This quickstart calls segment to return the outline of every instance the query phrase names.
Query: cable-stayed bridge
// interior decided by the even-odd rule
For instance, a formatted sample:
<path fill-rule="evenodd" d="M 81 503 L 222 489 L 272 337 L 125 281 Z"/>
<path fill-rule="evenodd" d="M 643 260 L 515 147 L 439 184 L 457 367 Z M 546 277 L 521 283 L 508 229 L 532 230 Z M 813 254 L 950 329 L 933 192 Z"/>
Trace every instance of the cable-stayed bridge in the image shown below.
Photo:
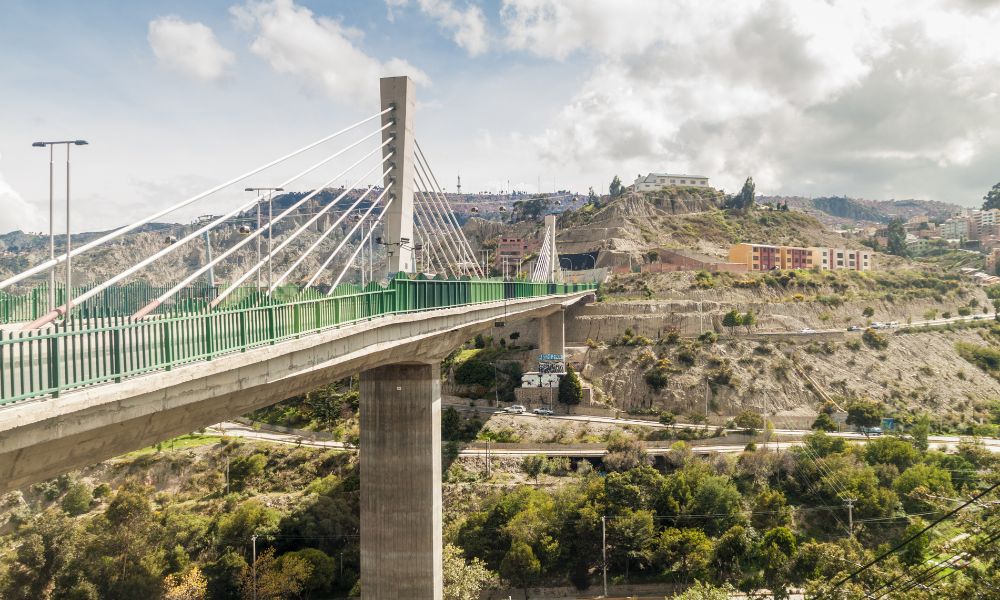
<path fill-rule="evenodd" d="M 440 359 L 470 336 L 510 320 L 536 320 L 540 353 L 563 354 L 563 309 L 589 296 L 596 284 L 562 284 L 555 245 L 555 216 L 545 218 L 545 240 L 528 279 L 488 279 L 414 134 L 414 88 L 406 77 L 381 80 L 381 107 L 377 113 L 176 204 L 73 248 L 67 238 L 65 251 L 0 282 L 0 412 L 0 492 L 25 485 L 260 408 L 349 375 L 361 372 L 361 583 L 365 598 L 441 599 L 441 524 Z M 155 252 L 116 267 L 113 276 L 76 288 L 71 281 L 73 259 L 121 241 L 126 235 L 196 203 L 211 214 Z M 240 238 L 169 284 L 155 287 L 136 282 L 169 256 L 239 222 Z M 315 149 L 323 149 L 324 157 L 267 187 L 248 187 L 257 195 L 232 207 L 212 203 L 222 192 L 239 188 Z M 274 211 L 274 194 L 318 174 L 323 183 L 305 195 L 291 194 Z M 214 271 L 239 257 L 250 256 L 249 264 L 224 284 L 214 285 Z M 317 204 L 313 199 L 345 178 L 350 182 L 332 201 Z M 57 269 L 67 275 L 61 288 L 55 284 Z M 351 132 L 357 139 L 329 150 Z"/>

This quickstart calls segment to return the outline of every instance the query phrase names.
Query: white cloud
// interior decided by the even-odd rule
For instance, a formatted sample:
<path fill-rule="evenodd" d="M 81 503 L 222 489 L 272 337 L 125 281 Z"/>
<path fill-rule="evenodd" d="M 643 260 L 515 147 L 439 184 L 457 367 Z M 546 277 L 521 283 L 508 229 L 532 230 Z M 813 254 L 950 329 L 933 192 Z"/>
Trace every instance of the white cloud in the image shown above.
<path fill-rule="evenodd" d="M 440 27 L 451 32 L 453 41 L 470 55 L 475 56 L 482 54 L 490 47 L 489 39 L 485 17 L 480 7 L 474 4 L 469 4 L 463 9 L 456 8 L 455 4 L 449 0 L 416 0 L 422 12 L 436 21 Z M 385 0 L 390 12 L 390 20 L 394 18 L 393 8 L 400 8 L 408 5 L 411 0 Z"/>
<path fill-rule="evenodd" d="M 154 54 L 161 65 L 168 69 L 202 81 L 214 81 L 222 78 L 234 60 L 234 54 L 220 45 L 211 28 L 199 22 L 186 22 L 176 17 L 168 16 L 155 19 L 149 22 L 147 39 Z"/>
<path fill-rule="evenodd" d="M 997 11 L 971 11 L 947 0 L 886 1 L 760 0 L 730 3 L 644 0 L 594 0 L 575 4 L 553 0 L 505 0 L 501 12 L 507 47 L 558 61 L 579 54 L 594 62 L 581 87 L 534 142 L 552 163 L 577 165 L 582 171 L 620 172 L 627 179 L 644 170 L 663 169 L 704 172 L 731 190 L 751 173 L 766 191 L 908 195 L 935 194 L 939 199 L 971 202 L 970 193 L 988 181 L 987 164 L 1000 160 L 1000 78 L 1000 37 L 995 35 Z"/>
<path fill-rule="evenodd" d="M 43 219 L 38 209 L 24 200 L 18 192 L 7 182 L 2 173 L 0 173 L 0 205 L 3 209 L 0 213 L 0 233 L 19 229 L 27 231 L 37 231 L 43 229 Z"/>
<path fill-rule="evenodd" d="M 307 88 L 319 90 L 336 100 L 371 104 L 377 96 L 379 76 L 408 75 L 419 84 L 429 84 L 429 78 L 425 73 L 403 59 L 393 58 L 384 63 L 367 54 L 356 45 L 363 37 L 363 32 L 330 18 L 315 15 L 307 8 L 297 5 L 291 0 L 269 0 L 232 7 L 231 12 L 240 24 L 255 35 L 250 50 L 265 60 L 277 72 L 293 75 L 302 79 Z"/>

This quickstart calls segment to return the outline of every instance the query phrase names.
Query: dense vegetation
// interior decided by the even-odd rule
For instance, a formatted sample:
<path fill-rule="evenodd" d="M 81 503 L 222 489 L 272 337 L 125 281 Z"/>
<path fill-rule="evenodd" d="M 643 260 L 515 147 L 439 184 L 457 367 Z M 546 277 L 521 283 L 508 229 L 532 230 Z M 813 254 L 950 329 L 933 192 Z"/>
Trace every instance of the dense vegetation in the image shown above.
<path fill-rule="evenodd" d="M 570 482 L 551 490 L 527 485 L 487 497 L 472 512 L 456 515 L 448 534 L 468 557 L 478 557 L 516 586 L 569 583 L 583 589 L 593 585 L 601 563 L 601 517 L 606 519 L 610 577 L 615 581 L 707 582 L 732 585 L 748 593 L 771 588 L 780 596 L 793 587 L 816 591 L 873 556 L 885 543 L 898 541 L 922 524 L 953 506 L 951 498 L 967 496 L 996 475 L 996 459 L 981 447 L 964 444 L 956 455 L 924 450 L 912 441 L 891 437 L 874 439 L 866 446 L 849 447 L 843 440 L 816 433 L 805 446 L 782 454 L 758 450 L 733 458 L 718 456 L 711 459 L 696 457 L 681 443 L 655 468 L 634 457 L 622 470 L 602 476 L 583 465 Z M 951 522 L 865 576 L 864 585 L 877 587 L 930 558 L 950 553 L 960 532 L 969 531 L 968 547 L 981 543 L 985 514 L 979 513 L 967 521 Z M 944 591 L 912 591 L 911 598 L 960 598 L 966 592 L 996 584 L 995 554 L 979 552 L 966 570 L 950 579 Z M 848 536 L 846 498 L 854 498 L 854 538 Z M 862 586 L 854 585 L 847 597 L 860 598 Z M 536 477 L 545 465 L 526 466 Z"/>

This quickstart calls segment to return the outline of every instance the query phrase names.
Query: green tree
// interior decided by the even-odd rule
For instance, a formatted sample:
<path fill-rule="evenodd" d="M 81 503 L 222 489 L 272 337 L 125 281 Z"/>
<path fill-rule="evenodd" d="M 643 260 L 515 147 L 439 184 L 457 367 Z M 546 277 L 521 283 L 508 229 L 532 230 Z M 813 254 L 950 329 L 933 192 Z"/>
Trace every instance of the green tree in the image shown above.
<path fill-rule="evenodd" d="M 874 314 L 874 310 L 871 306 L 867 306 L 862 310 L 862 315 L 867 318 L 871 318 Z"/>
<path fill-rule="evenodd" d="M 609 194 L 611 198 L 616 198 L 620 196 L 624 193 L 625 189 L 618 175 L 615 175 L 609 187 Z"/>
<path fill-rule="evenodd" d="M 1000 208 L 1000 183 L 997 183 L 991 188 L 983 198 L 984 201 L 983 206 L 983 210 L 995 209 Z"/>
<path fill-rule="evenodd" d="M 479 600 L 482 592 L 495 582 L 496 574 L 488 569 L 482 560 L 474 558 L 470 561 L 466 561 L 462 553 L 461 549 L 451 544 L 445 544 L 443 558 L 444 600 Z"/>
<path fill-rule="evenodd" d="M 882 411 L 879 405 L 872 401 L 868 400 L 857 400 L 848 405 L 848 411 L 847 424 L 855 426 L 864 430 L 868 428 L 876 427 L 881 425 Z"/>
<path fill-rule="evenodd" d="M 730 334 L 733 334 L 738 327 L 742 324 L 742 315 L 737 310 L 733 309 L 725 314 L 722 321 L 722 325 L 726 327 L 730 330 Z"/>
<path fill-rule="evenodd" d="M 648 463 L 648 457 L 644 446 L 642 442 L 619 432 L 613 432 L 609 437 L 606 448 L 606 453 L 603 458 L 603 464 L 608 471 L 626 471 Z"/>
<path fill-rule="evenodd" d="M 579 377 L 571 365 L 567 365 L 567 370 L 565 375 L 560 378 L 558 390 L 558 401 L 569 406 L 578 405 L 582 400 L 583 394 L 582 385 Z"/>
<path fill-rule="evenodd" d="M 500 565 L 500 575 L 512 585 L 522 588 L 526 600 L 528 600 L 528 589 L 537 579 L 541 571 L 541 564 L 530 546 L 523 542 L 515 541 L 505 555 Z"/>
<path fill-rule="evenodd" d="M 899 473 L 909 468 L 920 460 L 920 453 L 912 444 L 905 440 L 895 437 L 883 437 L 869 440 L 864 447 L 865 460 L 871 465 L 888 464 L 895 466 Z"/>
<path fill-rule="evenodd" d="M 337 563 L 335 559 L 321 550 L 314 548 L 305 548 L 281 555 L 278 559 L 279 568 L 284 570 L 287 566 L 286 562 L 292 560 L 303 560 L 310 565 L 309 575 L 302 583 L 302 591 L 309 595 L 319 595 L 328 594 L 334 589 L 337 571 Z"/>
<path fill-rule="evenodd" d="M 745 211 L 753 209 L 755 200 L 755 186 L 752 177 L 748 177 L 745 182 L 739 194 L 729 198 L 727 202 L 728 207 L 741 211 Z"/>
<path fill-rule="evenodd" d="M 546 464 L 546 457 L 541 455 L 529 455 L 522 460 L 521 469 L 524 473 L 533 478 L 537 485 L 539 475 L 544 472 Z"/>
<path fill-rule="evenodd" d="M 624 573 L 627 582 L 632 566 L 642 569 L 649 565 L 654 553 L 657 540 L 653 512 L 648 510 L 627 510 L 615 517 L 609 524 L 608 528 L 609 544 L 613 550 L 611 560 L 618 561 L 624 559 Z"/>
<path fill-rule="evenodd" d="M 930 537 L 928 533 L 914 539 L 905 546 L 900 553 L 903 562 L 911 566 L 919 565 L 924 562 L 928 550 L 930 545 Z M 902 534 L 902 539 L 907 539 L 915 535 L 926 527 L 927 523 L 921 517 L 914 517 Z"/>
<path fill-rule="evenodd" d="M 676 574 L 681 581 L 689 581 L 705 575 L 712 556 L 712 542 L 702 530 L 690 528 L 679 529 L 673 528 L 667 528 L 662 531 L 659 537 L 655 554 L 655 562 L 662 572 Z"/>
<path fill-rule="evenodd" d="M 240 490 L 244 489 L 253 483 L 263 475 L 267 462 L 267 458 L 264 454 L 258 453 L 254 453 L 249 455 L 236 457 L 231 461 L 229 469 L 229 476 L 233 489 Z"/>
<path fill-rule="evenodd" d="M 93 498 L 90 486 L 83 482 L 78 482 L 72 483 L 61 501 L 61 507 L 68 514 L 72 516 L 82 515 L 90 510 L 90 506 Z"/>
<path fill-rule="evenodd" d="M 830 432 L 837 431 L 837 424 L 827 412 L 821 412 L 814 421 L 811 428 L 815 430 Z"/>
<path fill-rule="evenodd" d="M 283 555 L 280 560 L 276 558 L 274 548 L 269 548 L 259 554 L 253 566 L 246 565 L 241 574 L 240 583 L 241 597 L 245 600 L 282 600 L 295 597 L 302 593 L 311 574 L 312 566 L 306 559 L 300 556 Z"/>
<path fill-rule="evenodd" d="M 458 440 L 461 434 L 461 419 L 457 410 L 453 407 L 449 406 L 442 411 L 441 416 L 441 427 L 442 437 L 447 440 Z"/>
<path fill-rule="evenodd" d="M 907 512 L 924 512 L 934 510 L 941 499 L 932 496 L 952 498 L 955 493 L 950 472 L 941 468 L 926 464 L 917 464 L 902 472 L 895 482 L 893 486 Z"/>
<path fill-rule="evenodd" d="M 750 334 L 757 324 L 757 319 L 756 315 L 752 311 L 748 311 L 740 317 L 740 321 L 742 326 L 746 329 L 747 333 Z"/>
<path fill-rule="evenodd" d="M 902 219 L 894 219 L 887 225 L 887 249 L 888 253 L 899 256 L 908 256 L 908 251 L 906 243 L 906 233 Z"/>
<path fill-rule="evenodd" d="M 716 587 L 696 580 L 695 584 L 687 589 L 682 593 L 673 597 L 673 600 L 728 600 L 733 597 L 736 591 L 731 585 L 726 584 L 722 587 Z"/>
<path fill-rule="evenodd" d="M 750 433 L 751 435 L 755 435 L 758 430 L 762 429 L 765 425 L 763 416 L 756 412 L 748 409 L 742 411 L 734 420 L 736 425 Z"/>

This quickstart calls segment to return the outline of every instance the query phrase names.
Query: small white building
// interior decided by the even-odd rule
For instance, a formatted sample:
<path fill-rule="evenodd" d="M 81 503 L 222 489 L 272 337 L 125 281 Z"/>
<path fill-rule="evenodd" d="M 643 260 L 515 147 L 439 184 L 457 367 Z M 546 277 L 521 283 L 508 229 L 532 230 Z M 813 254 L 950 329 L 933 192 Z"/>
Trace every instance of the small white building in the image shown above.
<path fill-rule="evenodd" d="M 693 175 L 661 173 L 650 173 L 646 176 L 638 175 L 633 186 L 636 191 L 649 191 L 661 189 L 670 186 L 688 186 L 709 187 L 709 182 L 708 177 Z"/>

